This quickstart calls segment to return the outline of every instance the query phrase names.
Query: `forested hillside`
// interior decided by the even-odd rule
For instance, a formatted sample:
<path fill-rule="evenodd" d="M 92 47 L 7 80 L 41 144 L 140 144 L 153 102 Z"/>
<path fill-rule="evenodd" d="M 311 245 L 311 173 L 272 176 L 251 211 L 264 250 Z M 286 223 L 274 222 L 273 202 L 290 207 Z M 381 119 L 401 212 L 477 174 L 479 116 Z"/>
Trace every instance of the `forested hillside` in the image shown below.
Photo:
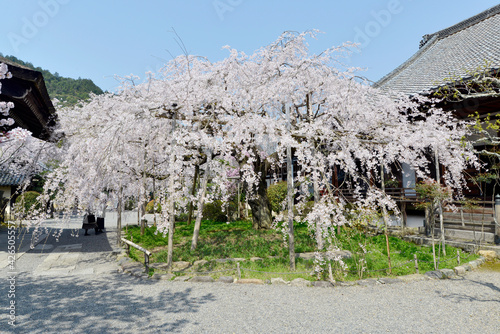
<path fill-rule="evenodd" d="M 50 71 L 35 66 L 31 63 L 23 61 L 13 56 L 3 56 L 0 52 L 0 55 L 10 61 L 23 66 L 39 71 L 43 74 L 48 92 L 51 98 L 52 99 L 56 98 L 65 105 L 74 105 L 80 100 L 84 100 L 88 99 L 90 91 L 96 94 L 102 94 L 103 92 L 99 87 L 94 84 L 92 80 L 88 79 L 82 79 L 80 78 L 76 79 L 60 76 L 56 71 L 53 75 Z"/>

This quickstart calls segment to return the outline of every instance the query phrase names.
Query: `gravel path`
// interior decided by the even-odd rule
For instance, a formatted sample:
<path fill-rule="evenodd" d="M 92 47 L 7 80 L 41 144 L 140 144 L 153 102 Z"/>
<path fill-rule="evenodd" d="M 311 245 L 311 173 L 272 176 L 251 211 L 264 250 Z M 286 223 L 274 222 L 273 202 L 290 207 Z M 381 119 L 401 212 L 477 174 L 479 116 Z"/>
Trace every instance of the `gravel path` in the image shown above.
<path fill-rule="evenodd" d="M 17 277 L 17 326 L 14 333 L 163 333 L 168 332 L 191 333 L 440 333 L 498 333 L 500 314 L 500 273 L 475 271 L 460 279 L 454 280 L 433 280 L 385 285 L 326 288 L 300 288 L 287 286 L 249 285 L 214 283 L 192 283 L 143 280 L 120 274 L 95 276 L 67 277 L 45 279 L 29 276 Z M 11 332 L 4 312 L 0 320 L 2 331 Z M 7 296 L 6 286 L 2 284 L 0 295 Z"/>
<path fill-rule="evenodd" d="M 76 238 L 63 234 L 57 244 L 49 240 L 36 249 L 27 252 L 18 261 L 18 274 L 16 280 L 16 328 L 9 326 L 7 308 L 10 301 L 8 275 L 5 269 L 0 269 L 0 333 L 270 333 L 500 333 L 500 272 L 476 270 L 461 278 L 450 280 L 427 280 L 396 284 L 324 288 L 305 288 L 286 286 L 179 282 L 138 279 L 128 275 L 114 273 L 118 267 L 112 257 L 102 255 L 112 253 L 116 239 L 110 228 L 108 233 Z M 73 253 L 78 253 L 76 267 L 59 275 L 40 275 L 40 267 L 48 263 L 51 271 L 59 260 L 50 262 L 50 256 L 57 256 L 57 249 L 62 250 L 58 259 L 71 258 Z M 45 252 L 39 249 L 52 245 Z"/>

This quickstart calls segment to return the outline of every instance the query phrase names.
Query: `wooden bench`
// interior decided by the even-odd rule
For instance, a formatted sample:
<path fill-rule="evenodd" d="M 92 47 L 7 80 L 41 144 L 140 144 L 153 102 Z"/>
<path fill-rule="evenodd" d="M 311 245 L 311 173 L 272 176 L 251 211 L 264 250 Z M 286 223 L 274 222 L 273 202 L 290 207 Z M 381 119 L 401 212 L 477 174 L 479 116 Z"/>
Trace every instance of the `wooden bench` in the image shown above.
<path fill-rule="evenodd" d="M 95 219 L 95 215 L 89 214 L 90 215 L 85 215 L 84 218 L 82 226 L 82 229 L 86 230 L 84 235 L 89 235 L 88 233 L 88 229 L 95 229 L 95 233 L 97 236 L 99 230 L 98 225 Z"/>

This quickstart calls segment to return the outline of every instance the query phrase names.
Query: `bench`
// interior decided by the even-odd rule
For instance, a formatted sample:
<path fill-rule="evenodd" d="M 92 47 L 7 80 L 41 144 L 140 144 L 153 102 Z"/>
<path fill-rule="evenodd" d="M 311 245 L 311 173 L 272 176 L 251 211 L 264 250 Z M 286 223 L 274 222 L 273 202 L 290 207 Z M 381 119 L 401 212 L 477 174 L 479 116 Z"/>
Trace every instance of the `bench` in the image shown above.
<path fill-rule="evenodd" d="M 103 232 L 104 226 L 104 218 L 100 217 L 98 217 L 96 222 L 96 220 L 95 215 L 91 214 L 84 216 L 82 227 L 85 231 L 85 235 L 89 235 L 88 233 L 88 229 L 95 229 L 95 233 L 97 236 L 98 232 Z"/>

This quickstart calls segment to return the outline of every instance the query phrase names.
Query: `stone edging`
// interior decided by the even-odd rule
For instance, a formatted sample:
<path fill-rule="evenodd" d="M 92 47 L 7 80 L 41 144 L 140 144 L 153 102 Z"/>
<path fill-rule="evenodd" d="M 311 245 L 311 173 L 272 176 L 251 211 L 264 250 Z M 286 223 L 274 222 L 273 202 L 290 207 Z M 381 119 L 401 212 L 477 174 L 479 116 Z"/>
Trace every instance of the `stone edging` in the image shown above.
<path fill-rule="evenodd" d="M 393 278 L 385 277 L 376 279 L 372 278 L 346 282 L 339 281 L 334 282 L 324 281 L 309 281 L 302 278 L 298 278 L 291 281 L 287 281 L 279 277 L 266 280 L 258 279 L 235 279 L 231 276 L 221 276 L 216 282 L 211 276 L 195 275 L 198 273 L 192 273 L 191 275 L 179 276 L 172 274 L 155 274 L 150 277 L 145 273 L 143 264 L 138 262 L 133 262 L 127 257 L 122 257 L 118 259 L 119 271 L 141 279 L 150 280 L 161 280 L 181 282 L 188 282 L 209 283 L 213 282 L 237 284 L 260 284 L 283 285 L 305 287 L 323 287 L 346 286 L 356 286 L 354 285 L 366 286 L 382 284 L 390 284 L 435 279 L 455 279 L 466 274 L 466 272 L 477 268 L 486 262 L 485 257 L 481 256 L 479 258 L 462 265 L 458 266 L 453 269 L 443 269 L 427 272 L 424 274 L 414 274 Z"/>

